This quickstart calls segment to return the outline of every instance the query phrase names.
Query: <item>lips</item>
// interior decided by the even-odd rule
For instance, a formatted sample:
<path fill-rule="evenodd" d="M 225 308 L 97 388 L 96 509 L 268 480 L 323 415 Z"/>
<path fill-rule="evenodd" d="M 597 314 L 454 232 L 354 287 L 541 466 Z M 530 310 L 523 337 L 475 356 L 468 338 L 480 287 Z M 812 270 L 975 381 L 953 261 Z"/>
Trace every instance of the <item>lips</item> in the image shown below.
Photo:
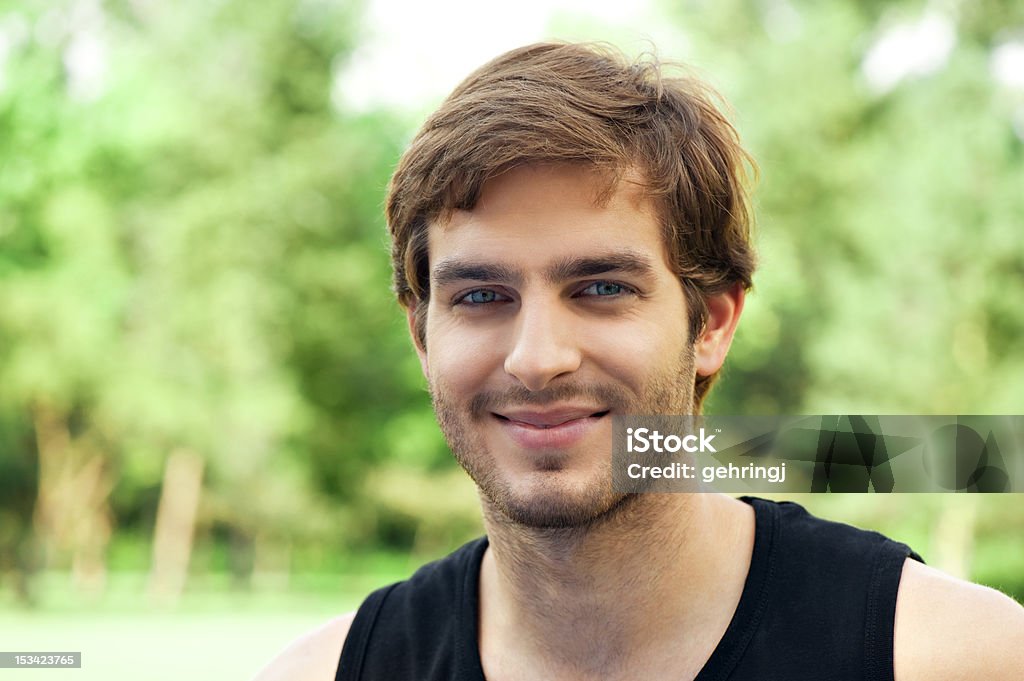
<path fill-rule="evenodd" d="M 588 434 L 609 411 L 600 407 L 583 406 L 585 407 L 560 407 L 542 410 L 517 410 L 509 409 L 494 413 L 504 431 L 519 446 L 528 449 L 561 449 L 578 443 Z"/>
<path fill-rule="evenodd" d="M 584 407 L 582 408 L 566 408 L 550 410 L 534 411 L 505 410 L 501 412 L 495 412 L 496 416 L 518 424 L 542 428 L 552 428 L 579 419 L 604 416 L 609 412 L 605 409 Z"/>

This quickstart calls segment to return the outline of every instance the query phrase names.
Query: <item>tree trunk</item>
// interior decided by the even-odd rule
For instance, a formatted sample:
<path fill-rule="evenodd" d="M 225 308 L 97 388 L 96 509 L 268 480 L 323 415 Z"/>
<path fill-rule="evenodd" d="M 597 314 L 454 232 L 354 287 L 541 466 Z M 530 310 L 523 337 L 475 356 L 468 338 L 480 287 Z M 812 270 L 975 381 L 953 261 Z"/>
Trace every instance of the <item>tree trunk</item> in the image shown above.
<path fill-rule="evenodd" d="M 152 563 L 149 584 L 150 596 L 159 603 L 172 606 L 180 598 L 186 583 L 193 541 L 194 529 L 200 500 L 204 461 L 192 451 L 185 449 L 178 449 L 171 454 L 166 462 L 154 533 Z"/>
<path fill-rule="evenodd" d="M 72 437 L 66 414 L 46 404 L 37 404 L 33 409 L 39 465 L 39 483 L 33 523 L 42 552 L 44 568 L 63 567 L 70 561 L 73 583 L 78 590 L 93 595 L 99 594 L 105 586 L 106 574 L 105 553 L 113 532 L 113 520 L 108 501 L 113 482 L 106 460 L 87 436 Z"/>

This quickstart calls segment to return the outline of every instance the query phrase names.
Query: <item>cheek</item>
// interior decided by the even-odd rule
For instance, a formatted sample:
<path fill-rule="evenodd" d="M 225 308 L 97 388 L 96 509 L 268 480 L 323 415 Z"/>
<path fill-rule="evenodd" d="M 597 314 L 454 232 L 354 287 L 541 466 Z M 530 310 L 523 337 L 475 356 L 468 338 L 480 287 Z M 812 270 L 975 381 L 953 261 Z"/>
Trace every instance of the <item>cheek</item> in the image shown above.
<path fill-rule="evenodd" d="M 468 398 L 479 392 L 494 375 L 503 370 L 503 357 L 497 339 L 488 340 L 460 333 L 450 325 L 439 324 L 433 327 L 428 326 L 428 349 L 427 356 L 430 385 L 435 388 L 440 387 L 453 399 Z"/>
<path fill-rule="evenodd" d="M 605 325 L 601 328 L 590 330 L 585 336 L 587 353 L 603 371 L 633 387 L 641 387 L 646 381 L 646 376 L 652 372 L 674 367 L 678 365 L 687 341 L 686 323 L 667 316 L 660 318 L 671 320 L 667 322 L 660 322 L 653 318 L 641 322 L 635 320 L 618 328 L 614 325 Z"/>

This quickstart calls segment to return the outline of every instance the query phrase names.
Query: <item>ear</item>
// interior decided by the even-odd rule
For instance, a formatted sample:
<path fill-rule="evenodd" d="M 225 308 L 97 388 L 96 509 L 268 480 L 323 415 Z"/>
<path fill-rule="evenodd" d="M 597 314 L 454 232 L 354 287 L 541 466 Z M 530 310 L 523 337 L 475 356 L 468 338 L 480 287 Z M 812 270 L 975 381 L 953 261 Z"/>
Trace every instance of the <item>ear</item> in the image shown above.
<path fill-rule="evenodd" d="M 737 283 L 727 291 L 707 298 L 708 316 L 703 331 L 694 343 L 694 357 L 696 372 L 700 375 L 707 376 L 713 374 L 721 368 L 730 346 L 744 305 L 745 291 L 741 284 Z"/>
<path fill-rule="evenodd" d="M 425 347 L 421 343 L 417 329 L 416 314 L 418 305 L 424 303 L 419 303 L 406 308 L 406 313 L 408 329 L 415 349 L 419 359 L 424 376 L 429 382 L 429 372 L 427 354 Z"/>

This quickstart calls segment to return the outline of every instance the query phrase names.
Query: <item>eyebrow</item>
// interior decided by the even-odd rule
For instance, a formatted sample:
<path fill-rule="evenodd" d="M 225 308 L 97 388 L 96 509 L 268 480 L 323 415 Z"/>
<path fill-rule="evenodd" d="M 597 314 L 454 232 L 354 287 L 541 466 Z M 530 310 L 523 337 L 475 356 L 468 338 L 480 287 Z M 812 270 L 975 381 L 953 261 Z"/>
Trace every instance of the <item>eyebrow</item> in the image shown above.
<path fill-rule="evenodd" d="M 647 256 L 634 252 L 626 251 L 595 256 L 580 256 L 560 259 L 545 269 L 544 278 L 550 283 L 557 283 L 572 279 L 614 272 L 622 272 L 644 277 L 653 276 L 654 266 Z M 438 287 L 461 281 L 506 282 L 519 286 L 525 277 L 520 270 L 502 264 L 492 263 L 470 262 L 454 259 L 440 261 L 432 270 L 432 285 Z"/>
<path fill-rule="evenodd" d="M 478 263 L 455 260 L 446 260 L 438 263 L 432 270 L 432 286 L 439 287 L 461 281 L 502 282 L 508 282 L 518 285 L 522 280 L 522 276 L 519 271 L 504 265 L 489 263 Z"/>
<path fill-rule="evenodd" d="M 613 272 L 621 272 L 646 277 L 652 276 L 654 272 L 654 266 L 648 257 L 639 253 L 628 251 L 596 256 L 569 257 L 558 261 L 545 271 L 545 278 L 550 282 L 555 283 L 567 280 Z"/>

